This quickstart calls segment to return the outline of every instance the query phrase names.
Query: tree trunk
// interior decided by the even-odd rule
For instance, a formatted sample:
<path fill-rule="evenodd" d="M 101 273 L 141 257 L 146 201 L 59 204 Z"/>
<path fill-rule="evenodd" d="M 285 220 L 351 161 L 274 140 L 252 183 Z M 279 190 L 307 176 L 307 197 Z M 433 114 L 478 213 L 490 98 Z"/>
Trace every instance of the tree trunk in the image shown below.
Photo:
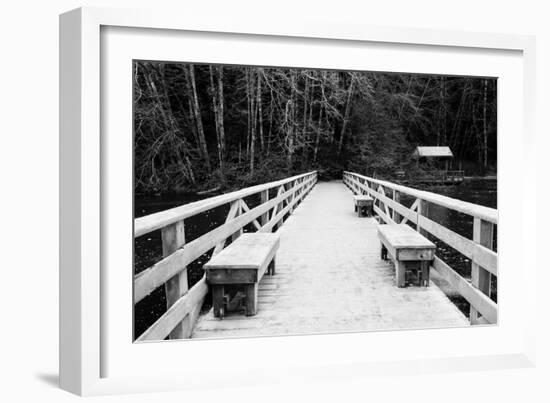
<path fill-rule="evenodd" d="M 218 116 L 219 112 L 218 108 L 217 91 L 214 81 L 213 65 L 210 65 L 209 68 L 210 92 L 212 103 L 214 115 L 215 126 L 217 142 L 218 155 L 218 159 L 220 170 L 221 172 L 223 165 L 223 161 L 221 153 L 220 137 L 219 132 L 219 121 Z"/>
<path fill-rule="evenodd" d="M 287 103 L 285 113 L 285 118 L 287 129 L 287 145 L 288 143 L 287 152 L 287 166 L 290 172 L 292 169 L 295 143 L 294 132 L 295 115 L 294 111 L 296 84 L 295 71 L 291 70 L 290 74 L 291 94 L 290 99 Z"/>
<path fill-rule="evenodd" d="M 201 153 L 206 165 L 207 171 L 211 172 L 211 166 L 209 157 L 207 147 L 202 121 L 200 106 L 197 93 L 194 69 L 194 66 L 190 63 L 189 68 L 190 78 L 192 89 L 194 112 L 196 120 L 197 128 L 197 133 L 199 141 Z"/>
<path fill-rule="evenodd" d="M 269 156 L 270 152 L 272 132 L 273 118 L 273 111 L 274 107 L 273 102 L 273 92 L 274 91 L 270 90 L 270 96 L 271 94 L 270 101 L 270 105 L 269 122 L 269 126 L 267 140 L 267 148 L 266 155 Z"/>
<path fill-rule="evenodd" d="M 258 121 L 259 131 L 260 145 L 262 153 L 263 153 L 265 145 L 264 143 L 263 124 L 262 98 L 262 85 L 261 74 L 258 74 L 258 80 L 257 99 L 258 113 L 258 117 L 259 123 Z"/>
<path fill-rule="evenodd" d="M 314 162 L 316 162 L 318 153 L 320 138 L 321 130 L 321 126 L 323 111 L 322 104 L 320 107 L 316 135 L 314 153 L 314 159 L 313 157 Z"/>
<path fill-rule="evenodd" d="M 446 90 L 445 77 L 441 76 L 439 84 L 439 104 L 437 122 L 437 146 L 446 145 L 447 140 L 446 125 L 446 116 L 447 114 L 445 101 L 446 99 Z"/>
<path fill-rule="evenodd" d="M 310 86 L 309 106 L 308 121 L 307 127 L 312 129 L 313 125 L 313 115 L 314 95 L 315 87 L 314 89 L 314 84 L 313 82 Z"/>
<path fill-rule="evenodd" d="M 189 117 L 189 121 L 188 124 L 191 128 L 195 145 L 200 148 L 199 137 L 198 139 L 196 119 L 194 114 L 193 99 L 192 90 L 189 77 L 189 70 L 187 67 L 183 67 L 182 71 L 185 84 L 185 87 L 187 95 L 187 106 L 188 110 L 187 113 Z"/>
<path fill-rule="evenodd" d="M 345 135 L 349 121 L 350 114 L 355 81 L 354 77 L 352 75 L 350 84 L 348 90 L 348 95 L 346 105 L 345 113 L 342 126 L 340 137 L 338 145 L 338 154 L 340 154 L 342 149 L 343 144 Z"/>
<path fill-rule="evenodd" d="M 476 112 L 475 108 L 475 104 L 473 101 L 472 103 L 471 109 L 472 113 L 472 123 L 470 127 L 470 131 L 475 137 L 477 144 L 478 162 L 481 166 L 483 162 L 482 143 L 482 136 L 479 132 L 477 126 L 475 112 Z"/>
<path fill-rule="evenodd" d="M 156 102 L 164 124 L 171 136 L 171 137 L 176 138 L 177 134 L 181 132 L 179 126 L 175 120 L 168 96 L 166 85 L 164 78 L 164 66 L 161 67 L 162 69 L 160 73 L 163 94 L 162 98 L 152 76 L 154 72 L 154 68 L 148 69 L 146 64 L 145 67 L 145 73 L 144 75 L 146 84 L 152 94 Z M 178 165 L 185 171 L 187 179 L 194 184 L 195 180 L 192 165 L 186 156 L 183 162 L 178 148 L 174 152 L 178 161 Z M 164 155 L 160 155 L 161 164 L 164 165 Z M 185 143 L 185 139 L 183 137 L 180 142 Z M 174 139 L 170 139 L 170 143 L 174 143 Z"/>
<path fill-rule="evenodd" d="M 257 104 L 255 101 L 255 97 L 254 90 L 255 86 L 253 82 L 253 74 L 251 71 L 250 78 L 250 85 L 249 85 L 251 93 L 250 92 L 251 106 L 251 110 L 252 114 L 251 119 L 252 124 L 251 127 L 250 152 L 250 157 L 249 168 L 251 176 L 254 172 L 254 167 L 256 135 L 257 129 L 256 131 L 257 125 Z"/>
<path fill-rule="evenodd" d="M 302 135 L 304 142 L 306 138 L 307 128 L 307 119 L 308 113 L 307 115 L 308 108 L 307 106 L 308 102 L 309 84 L 309 80 L 307 76 L 305 78 L 304 97 L 303 114 Z"/>
<path fill-rule="evenodd" d="M 247 137 L 246 152 L 246 156 L 249 157 L 250 153 L 250 147 L 252 140 L 253 127 L 254 101 L 252 83 L 252 68 L 246 68 L 245 71 L 246 88 L 247 102 Z"/>
<path fill-rule="evenodd" d="M 488 162 L 488 141 L 487 118 L 487 79 L 484 79 L 483 82 L 483 150 L 482 148 L 483 154 L 483 165 L 484 173 L 487 168 Z"/>
<path fill-rule="evenodd" d="M 190 97 L 188 104 L 188 112 L 190 117 L 191 123 L 191 129 L 193 136 L 193 138 L 197 147 L 200 147 L 200 144 L 197 131 L 196 119 L 194 115 L 194 111 L 193 104 L 191 99 Z"/>
<path fill-rule="evenodd" d="M 226 155 L 226 141 L 225 136 L 224 113 L 224 103 L 223 66 L 218 66 L 218 93 L 219 99 L 218 103 L 219 113 L 219 118 L 220 140 L 221 150 L 222 156 L 222 160 L 225 161 Z"/>
<path fill-rule="evenodd" d="M 220 173 L 223 179 L 224 172 L 225 150 L 225 139 L 223 117 L 223 82 L 222 73 L 223 75 L 222 67 L 217 68 L 217 78 L 215 82 L 213 68 L 211 65 L 209 69 L 210 77 L 210 86 L 215 122 L 215 126 L 217 138 L 217 142 L 218 154 Z"/>
<path fill-rule="evenodd" d="M 447 106 L 446 102 L 447 98 L 447 91 L 446 80 L 444 76 L 443 78 L 442 84 L 443 86 L 443 93 L 444 97 L 443 102 L 443 145 L 447 145 Z"/>
<path fill-rule="evenodd" d="M 292 120 L 292 98 L 287 103 L 285 109 L 285 115 L 287 143 L 287 166 L 289 170 L 292 168 L 292 164 L 294 149 L 293 126 Z"/>

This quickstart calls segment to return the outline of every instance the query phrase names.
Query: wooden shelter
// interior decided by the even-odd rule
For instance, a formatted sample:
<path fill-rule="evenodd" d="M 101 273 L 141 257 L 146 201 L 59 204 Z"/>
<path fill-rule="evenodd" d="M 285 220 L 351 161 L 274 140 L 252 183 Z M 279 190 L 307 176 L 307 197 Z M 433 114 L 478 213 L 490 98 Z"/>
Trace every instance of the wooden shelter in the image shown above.
<path fill-rule="evenodd" d="M 445 171 L 449 170 L 448 169 L 448 162 L 453 158 L 453 154 L 451 150 L 448 146 L 418 146 L 413 153 L 413 158 L 415 158 L 418 164 L 421 159 L 430 159 L 445 160 Z"/>
<path fill-rule="evenodd" d="M 434 161 L 438 163 L 432 165 L 431 170 L 433 175 L 437 176 L 438 178 L 423 179 L 421 178 L 416 180 L 423 182 L 450 184 L 458 184 L 462 182 L 464 178 L 464 173 L 462 170 L 454 171 L 449 171 L 449 163 L 454 157 L 451 149 L 447 146 L 418 146 L 413 153 L 412 156 L 416 161 L 418 167 L 421 162 Z"/>
<path fill-rule="evenodd" d="M 419 159 L 422 158 L 437 158 L 448 159 L 446 158 L 453 159 L 453 154 L 451 150 L 448 146 L 418 146 L 413 153 L 413 158 Z"/>

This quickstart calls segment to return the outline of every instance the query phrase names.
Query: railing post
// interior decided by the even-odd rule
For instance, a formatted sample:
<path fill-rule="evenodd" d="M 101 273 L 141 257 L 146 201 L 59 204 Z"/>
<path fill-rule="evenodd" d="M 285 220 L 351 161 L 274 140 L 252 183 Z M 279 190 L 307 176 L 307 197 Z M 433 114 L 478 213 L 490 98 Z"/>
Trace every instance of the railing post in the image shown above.
<path fill-rule="evenodd" d="M 232 207 L 234 203 L 238 203 L 237 209 L 235 213 L 235 218 L 239 216 L 242 212 L 242 208 L 241 206 L 240 199 L 238 200 L 236 200 L 231 203 L 230 208 Z M 238 231 L 232 234 L 231 239 L 233 241 L 237 239 L 243 232 L 243 228 L 240 228 Z"/>
<path fill-rule="evenodd" d="M 473 226 L 473 241 L 487 248 L 492 250 L 493 244 L 493 224 L 476 217 L 474 217 Z M 477 288 L 486 295 L 490 297 L 491 287 L 491 273 L 472 261 L 471 274 L 471 282 L 473 286 Z M 470 323 L 473 324 L 487 323 L 474 308 L 472 305 L 470 308 Z"/>
<path fill-rule="evenodd" d="M 418 199 L 418 203 L 417 214 L 418 215 L 417 222 L 417 230 L 421 235 L 425 236 L 429 235 L 427 231 L 421 228 L 419 224 L 420 220 L 420 217 L 423 216 L 427 218 L 429 218 L 429 205 L 427 201 L 420 199 Z"/>
<path fill-rule="evenodd" d="M 268 202 L 269 198 L 269 190 L 265 190 L 260 193 L 260 204 L 263 204 Z M 268 212 L 267 212 L 260 216 L 260 223 L 263 227 L 269 220 L 269 216 Z"/>
<path fill-rule="evenodd" d="M 398 223 L 401 221 L 401 217 L 398 212 L 394 209 L 392 209 L 392 218 L 394 222 Z M 400 203 L 400 193 L 394 189 L 393 188 L 392 195 L 393 202 Z"/>
<path fill-rule="evenodd" d="M 185 238 L 184 221 L 182 220 L 163 228 L 161 231 L 163 257 L 170 255 L 185 244 Z M 165 289 L 167 309 L 171 307 L 176 301 L 188 291 L 187 268 L 184 267 L 181 272 L 170 279 L 165 284 Z M 169 336 L 170 339 L 180 339 L 185 337 L 184 333 L 185 321 L 189 321 L 189 316 L 186 316 L 183 321 L 178 324 L 172 331 Z"/>
<path fill-rule="evenodd" d="M 278 202 L 275 212 L 275 216 L 276 216 L 278 212 L 282 211 L 282 210 L 284 207 L 284 203 L 285 199 L 283 199 L 279 204 Z M 280 217 L 282 218 L 277 222 L 276 222 L 274 227 L 276 231 L 281 227 L 284 219 L 284 217 Z M 286 186 L 284 185 L 282 185 L 283 192 L 282 190 L 281 194 L 283 194 L 286 190 Z"/>
<path fill-rule="evenodd" d="M 286 199 L 286 202 L 287 206 L 299 195 L 295 191 L 289 195 Z M 298 182 L 296 181 L 291 182 L 293 183 L 288 183 L 284 185 L 285 192 L 293 188 L 294 184 Z M 291 207 L 288 212 L 291 214 L 293 213 L 293 207 Z M 284 203 L 281 207 L 281 211 L 284 207 Z M 282 224 L 282 219 L 281 222 Z"/>
<path fill-rule="evenodd" d="M 379 184 L 377 188 L 374 190 L 382 194 L 384 195 L 382 196 L 386 196 L 385 188 Z M 378 198 L 378 208 L 379 208 L 385 213 L 386 211 L 385 206 L 380 198 L 379 200 Z"/>

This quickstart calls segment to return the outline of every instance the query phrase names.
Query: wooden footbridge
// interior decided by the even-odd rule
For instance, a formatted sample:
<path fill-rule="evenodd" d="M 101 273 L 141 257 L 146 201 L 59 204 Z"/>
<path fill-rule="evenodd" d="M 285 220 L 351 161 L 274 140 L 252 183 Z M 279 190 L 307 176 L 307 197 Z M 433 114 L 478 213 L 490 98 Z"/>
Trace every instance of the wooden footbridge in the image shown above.
<path fill-rule="evenodd" d="M 497 322 L 497 304 L 490 298 L 491 276 L 497 276 L 497 254 L 493 249 L 494 232 L 497 222 L 497 210 L 345 171 L 343 181 L 317 182 L 317 172 L 312 172 L 283 180 L 244 189 L 147 216 L 135 220 L 135 238 L 159 229 L 162 233 L 164 259 L 134 277 L 134 304 L 160 286 L 166 288 L 167 312 L 135 341 L 160 340 L 167 338 L 211 338 L 423 328 L 467 326 Z M 223 319 L 214 315 L 214 309 L 200 309 L 210 305 L 209 288 L 213 286 L 206 275 L 189 289 L 186 266 L 210 250 L 214 257 L 233 243 L 250 226 L 255 232 L 276 233 L 280 244 L 276 252 L 276 275 L 263 274 L 256 288 L 250 286 L 251 294 L 236 293 L 225 297 L 225 305 L 239 306 L 238 298 L 257 298 L 254 316 L 246 316 L 239 312 L 225 312 Z M 407 223 L 422 234 L 440 240 L 471 260 L 471 279 L 464 279 L 437 255 L 430 262 L 432 277 L 427 288 L 418 286 L 396 287 L 394 264 L 381 258 L 377 231 L 379 223 Z M 229 205 L 227 219 L 214 229 L 191 242 L 185 243 L 185 219 L 223 205 Z M 470 239 L 456 233 L 429 217 L 430 205 L 437 205 L 471 217 L 473 235 Z M 353 194 L 369 195 L 373 198 L 375 216 L 359 217 L 354 211 Z M 437 284 L 443 284 L 465 298 L 471 306 L 469 317 L 465 316 L 448 298 Z"/>

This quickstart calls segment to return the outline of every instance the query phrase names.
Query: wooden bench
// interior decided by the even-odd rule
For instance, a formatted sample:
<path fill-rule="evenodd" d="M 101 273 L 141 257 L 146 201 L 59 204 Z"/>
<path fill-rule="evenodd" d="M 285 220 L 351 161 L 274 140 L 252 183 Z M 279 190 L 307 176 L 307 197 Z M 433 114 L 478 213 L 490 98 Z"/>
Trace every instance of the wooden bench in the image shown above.
<path fill-rule="evenodd" d="M 206 281 L 212 288 L 214 317 L 223 317 L 226 310 L 224 305 L 225 285 L 239 285 L 244 287 L 245 295 L 245 312 L 247 316 L 255 315 L 257 311 L 258 285 L 265 272 L 268 271 L 271 275 L 275 275 L 275 257 L 279 244 L 279 235 L 272 233 L 250 233 L 243 234 L 210 260 L 204 267 L 206 274 Z"/>
<path fill-rule="evenodd" d="M 373 216 L 373 198 L 367 195 L 353 195 L 355 212 L 357 212 L 358 217 L 367 216 Z"/>
<path fill-rule="evenodd" d="M 436 246 L 426 238 L 406 224 L 383 224 L 378 226 L 378 234 L 381 244 L 381 258 L 387 260 L 389 254 L 395 266 L 396 272 L 396 283 L 398 287 L 404 287 L 406 284 L 406 271 L 416 271 L 420 286 L 429 286 L 429 275 L 430 263 L 434 259 Z"/>

